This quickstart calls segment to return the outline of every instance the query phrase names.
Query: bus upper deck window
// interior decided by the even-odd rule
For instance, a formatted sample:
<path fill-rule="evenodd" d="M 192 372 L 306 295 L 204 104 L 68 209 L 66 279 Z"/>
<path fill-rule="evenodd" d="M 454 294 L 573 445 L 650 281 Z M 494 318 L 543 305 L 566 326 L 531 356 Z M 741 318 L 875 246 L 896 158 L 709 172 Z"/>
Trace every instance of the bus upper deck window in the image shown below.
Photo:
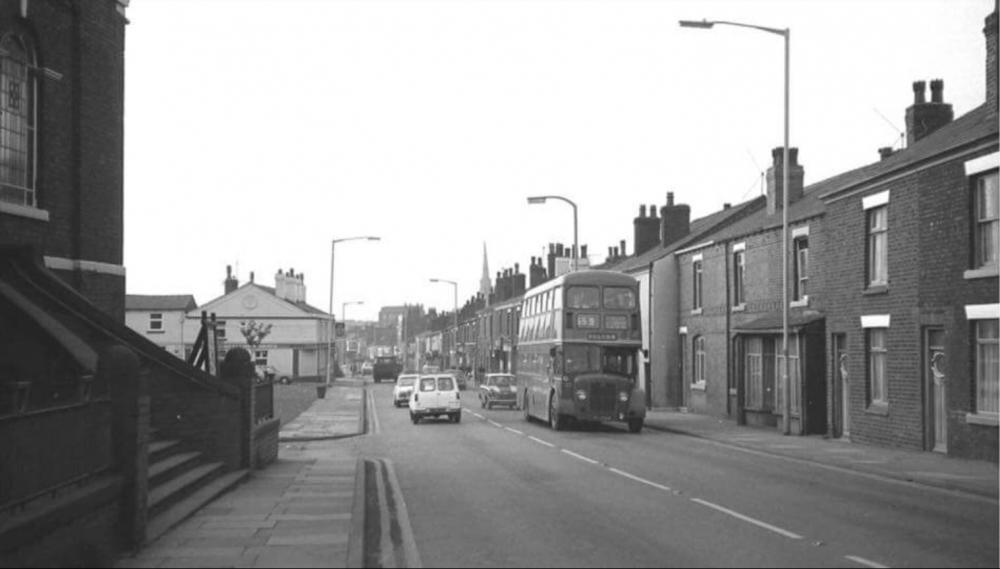
<path fill-rule="evenodd" d="M 634 292 L 631 288 L 621 287 L 604 287 L 604 307 L 611 309 L 630 309 L 635 308 L 635 296 Z"/>
<path fill-rule="evenodd" d="M 573 286 L 568 288 L 567 293 L 567 307 L 572 308 L 595 309 L 600 307 L 599 290 L 596 286 Z"/>

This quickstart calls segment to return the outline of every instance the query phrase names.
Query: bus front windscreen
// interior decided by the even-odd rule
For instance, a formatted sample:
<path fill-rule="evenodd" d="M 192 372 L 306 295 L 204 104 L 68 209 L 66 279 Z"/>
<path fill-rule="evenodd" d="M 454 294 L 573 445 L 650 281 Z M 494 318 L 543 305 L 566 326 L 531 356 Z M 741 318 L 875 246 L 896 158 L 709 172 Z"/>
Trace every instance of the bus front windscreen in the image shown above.
<path fill-rule="evenodd" d="M 635 350 L 629 348 L 571 344 L 565 346 L 563 354 L 564 362 L 563 369 L 565 373 L 573 375 L 584 373 L 605 373 L 623 376 L 634 379 L 636 375 L 636 358 Z"/>

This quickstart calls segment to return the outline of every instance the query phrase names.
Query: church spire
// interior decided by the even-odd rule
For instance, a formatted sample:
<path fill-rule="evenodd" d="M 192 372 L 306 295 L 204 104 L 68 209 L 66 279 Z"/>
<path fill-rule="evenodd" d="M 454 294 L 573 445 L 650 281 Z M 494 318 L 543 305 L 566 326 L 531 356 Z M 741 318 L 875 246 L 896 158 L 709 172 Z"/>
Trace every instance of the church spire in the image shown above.
<path fill-rule="evenodd" d="M 487 305 L 489 305 L 489 297 L 491 290 L 491 285 L 490 274 L 488 266 L 486 246 L 485 241 L 483 243 L 483 261 L 482 274 L 480 284 L 480 291 Z"/>

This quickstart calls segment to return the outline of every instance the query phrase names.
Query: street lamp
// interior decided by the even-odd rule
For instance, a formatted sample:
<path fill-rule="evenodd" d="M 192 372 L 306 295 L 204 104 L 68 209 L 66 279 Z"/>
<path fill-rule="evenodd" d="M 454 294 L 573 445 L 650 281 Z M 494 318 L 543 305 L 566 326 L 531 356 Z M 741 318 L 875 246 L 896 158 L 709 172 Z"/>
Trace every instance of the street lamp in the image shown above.
<path fill-rule="evenodd" d="M 326 378 L 325 383 L 329 387 L 331 379 L 332 343 L 333 329 L 333 321 L 335 317 L 333 311 L 334 268 L 334 259 L 335 245 L 340 242 L 358 240 L 379 241 L 381 237 L 371 236 L 358 236 L 356 237 L 333 239 L 331 242 L 331 261 L 328 312 L 329 317 L 328 322 L 326 370 Z"/>
<path fill-rule="evenodd" d="M 790 369 L 788 353 L 788 337 L 789 333 L 788 318 L 788 199 L 789 173 L 789 76 L 790 28 L 781 29 L 727 21 L 700 21 L 680 20 L 680 27 L 711 29 L 715 24 L 750 28 L 782 36 L 784 41 L 784 135 L 782 177 L 782 333 L 783 337 L 782 350 L 783 357 L 782 376 L 782 384 L 784 392 L 783 411 L 783 434 L 788 435 L 790 431 L 791 394 L 790 389 Z"/>
<path fill-rule="evenodd" d="M 457 355 L 457 343 L 458 331 L 457 318 L 458 314 L 457 301 L 457 282 L 449 280 L 436 278 L 431 278 L 429 282 L 436 283 L 447 283 L 452 285 L 454 290 L 454 300 L 453 323 L 454 330 L 453 335 L 453 342 L 452 351 Z M 456 367 L 452 361 L 452 367 Z"/>
<path fill-rule="evenodd" d="M 346 305 L 359 305 L 364 304 L 364 301 L 348 301 L 342 303 L 342 323 L 344 323 L 345 328 L 345 332 L 344 347 L 338 353 L 338 362 L 342 364 L 343 360 L 344 352 L 346 352 L 347 343 L 346 334 Z"/>
<path fill-rule="evenodd" d="M 577 271 L 578 267 L 578 263 L 577 259 L 578 253 L 578 234 L 577 211 L 577 206 L 571 199 L 556 195 L 550 195 L 546 196 L 540 196 L 528 197 L 527 200 L 528 204 L 544 204 L 547 199 L 555 199 L 563 201 L 571 205 L 573 209 L 574 239 L 573 251 L 572 255 L 573 261 L 573 272 Z"/>

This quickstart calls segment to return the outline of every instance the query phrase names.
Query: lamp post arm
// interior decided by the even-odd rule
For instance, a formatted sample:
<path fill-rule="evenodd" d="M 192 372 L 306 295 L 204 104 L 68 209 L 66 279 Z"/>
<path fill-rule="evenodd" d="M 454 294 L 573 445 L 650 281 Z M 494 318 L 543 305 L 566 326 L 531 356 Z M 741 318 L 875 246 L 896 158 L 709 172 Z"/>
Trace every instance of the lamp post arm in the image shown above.
<path fill-rule="evenodd" d="M 740 27 L 750 28 L 787 37 L 790 31 L 789 28 L 783 29 L 736 22 L 726 21 L 713 21 L 712 24 L 725 25 Z"/>

